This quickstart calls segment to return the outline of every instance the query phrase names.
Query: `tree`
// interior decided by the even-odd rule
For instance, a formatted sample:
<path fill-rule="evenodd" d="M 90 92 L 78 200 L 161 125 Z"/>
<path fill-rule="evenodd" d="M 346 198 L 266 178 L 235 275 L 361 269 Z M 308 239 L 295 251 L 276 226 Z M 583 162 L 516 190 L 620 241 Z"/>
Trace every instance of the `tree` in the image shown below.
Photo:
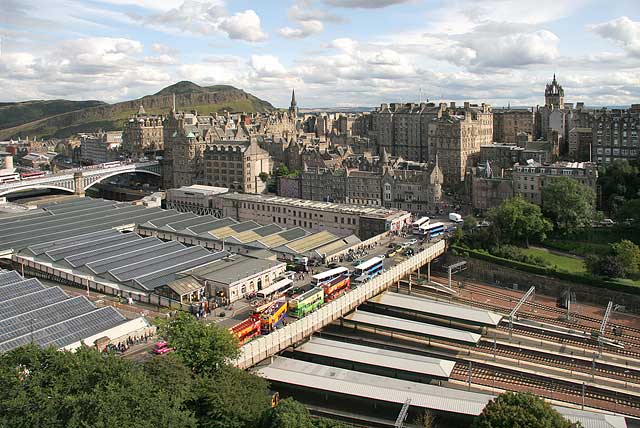
<path fill-rule="evenodd" d="M 625 276 L 636 276 L 640 271 L 640 247 L 629 240 L 623 240 L 618 243 L 612 245 L 612 251 L 624 269 Z"/>
<path fill-rule="evenodd" d="M 472 428 L 574 428 L 579 427 L 582 425 L 572 423 L 566 419 L 549 404 L 534 394 L 528 393 L 508 392 L 500 395 L 496 398 L 488 403 L 482 412 L 473 422 Z"/>
<path fill-rule="evenodd" d="M 281 401 L 275 408 L 269 409 L 264 413 L 260 424 L 260 428 L 313 428 L 313 423 L 310 414 L 304 405 L 290 398 L 288 398 Z"/>
<path fill-rule="evenodd" d="M 178 312 L 175 318 L 168 321 L 159 321 L 159 327 L 160 333 L 170 345 L 175 348 L 175 352 L 182 362 L 194 372 L 200 374 L 210 373 L 218 370 L 230 360 L 237 358 L 239 354 L 237 338 L 226 329 L 215 324 L 206 325 L 187 312 Z"/>
<path fill-rule="evenodd" d="M 429 410 L 426 410 L 422 412 L 416 417 L 414 424 L 419 428 L 432 428 L 434 425 L 434 418 L 432 414 Z"/>
<path fill-rule="evenodd" d="M 587 271 L 593 275 L 614 278 L 621 278 L 625 276 L 625 268 L 621 260 L 614 255 L 609 254 L 603 256 L 589 255 L 585 260 L 585 264 L 587 268 Z"/>
<path fill-rule="evenodd" d="M 617 160 L 600 171 L 598 180 L 601 190 L 602 198 L 605 208 L 615 211 L 628 200 L 635 199 L 640 196 L 640 172 L 637 166 L 633 166 L 626 160 Z"/>
<path fill-rule="evenodd" d="M 561 234 L 574 234 L 579 228 L 589 227 L 594 217 L 595 193 L 592 189 L 574 180 L 567 177 L 561 177 L 552 180 L 545 185 L 542 192 L 543 210 L 548 217 L 553 221 L 556 228 Z"/>
<path fill-rule="evenodd" d="M 552 230 L 551 224 L 543 217 L 540 208 L 536 205 L 528 202 L 519 196 L 503 201 L 499 206 L 490 210 L 488 214 L 488 218 L 491 223 L 491 228 L 498 243 L 510 243 L 528 246 L 530 241 L 538 242 L 546 239 L 546 234 Z"/>
<path fill-rule="evenodd" d="M 145 373 L 141 365 L 111 354 L 102 354 L 93 349 L 81 348 L 74 353 L 58 351 L 52 348 L 41 349 L 34 345 L 27 345 L 0 356 L 0 426 L 7 427 L 77 428 L 84 427 L 106 428 L 111 427 L 139 427 L 143 428 L 164 427 L 196 427 L 195 419 L 187 408 L 182 396 L 171 396 L 165 385 Z"/>
<path fill-rule="evenodd" d="M 269 174 L 265 173 L 267 172 L 262 172 L 259 174 L 259 178 L 260 178 L 262 182 L 267 182 L 269 178 Z"/>
<path fill-rule="evenodd" d="M 271 408 L 271 399 L 267 392 L 268 384 L 264 379 L 250 373 L 231 366 L 225 366 L 211 376 L 204 377 L 199 384 L 196 403 L 196 414 L 199 428 L 253 428 L 257 426 L 263 413 Z"/>
<path fill-rule="evenodd" d="M 616 210 L 615 217 L 618 221 L 623 222 L 628 222 L 634 225 L 640 224 L 640 199 L 632 199 L 626 201 Z"/>

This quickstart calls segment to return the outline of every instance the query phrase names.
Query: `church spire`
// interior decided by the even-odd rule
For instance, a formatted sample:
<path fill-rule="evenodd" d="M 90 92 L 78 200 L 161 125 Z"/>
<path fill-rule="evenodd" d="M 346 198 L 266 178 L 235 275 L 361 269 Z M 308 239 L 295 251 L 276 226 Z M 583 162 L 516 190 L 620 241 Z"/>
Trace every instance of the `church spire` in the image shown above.
<path fill-rule="evenodd" d="M 290 112 L 291 116 L 296 117 L 298 116 L 298 110 L 297 103 L 295 97 L 295 91 L 296 90 L 292 89 L 292 93 L 291 104 L 289 108 L 289 114 Z"/>

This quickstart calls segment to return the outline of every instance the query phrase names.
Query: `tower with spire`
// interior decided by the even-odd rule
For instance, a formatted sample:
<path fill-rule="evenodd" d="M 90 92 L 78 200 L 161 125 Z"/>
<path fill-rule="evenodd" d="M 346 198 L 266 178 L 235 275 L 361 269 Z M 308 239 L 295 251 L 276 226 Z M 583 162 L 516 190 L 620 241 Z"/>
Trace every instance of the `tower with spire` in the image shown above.
<path fill-rule="evenodd" d="M 564 109 L 564 91 L 562 87 L 557 82 L 555 73 L 554 73 L 552 82 L 546 85 L 545 92 L 545 106 L 554 108 L 555 109 Z"/>
<path fill-rule="evenodd" d="M 289 112 L 292 117 L 297 118 L 298 114 L 298 110 L 297 103 L 295 97 L 295 91 L 293 88 L 292 93 L 291 103 L 289 108 Z"/>

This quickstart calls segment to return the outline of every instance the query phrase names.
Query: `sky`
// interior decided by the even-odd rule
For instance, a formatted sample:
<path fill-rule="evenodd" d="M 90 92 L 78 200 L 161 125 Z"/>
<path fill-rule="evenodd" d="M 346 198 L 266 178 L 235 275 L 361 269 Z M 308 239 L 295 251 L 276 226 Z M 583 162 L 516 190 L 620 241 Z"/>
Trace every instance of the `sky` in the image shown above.
<path fill-rule="evenodd" d="M 288 105 L 293 87 L 300 108 L 374 106 L 384 102 L 455 101 L 486 102 L 496 106 L 544 104 L 544 88 L 554 74 L 565 90 L 566 102 L 583 102 L 588 105 L 626 105 L 640 102 L 640 0 L 157 0 L 0 0 L 0 102 L 46 99 L 97 100 L 116 102 L 151 94 L 177 81 L 188 80 L 200 85 L 231 84 L 283 108 Z"/>

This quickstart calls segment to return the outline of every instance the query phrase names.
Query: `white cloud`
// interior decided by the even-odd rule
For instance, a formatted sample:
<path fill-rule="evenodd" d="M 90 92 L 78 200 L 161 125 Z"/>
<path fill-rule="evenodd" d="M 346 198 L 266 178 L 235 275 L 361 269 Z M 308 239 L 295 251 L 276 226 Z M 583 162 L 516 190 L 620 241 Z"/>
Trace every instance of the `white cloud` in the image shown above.
<path fill-rule="evenodd" d="M 222 32 L 232 39 L 243 40 L 249 42 L 259 42 L 265 40 L 268 36 L 262 31 L 260 18 L 255 11 L 250 9 L 229 15 L 227 11 L 223 0 L 184 0 L 179 6 L 144 17 L 137 17 L 141 22 L 159 31 L 174 33 L 181 33 L 207 35 Z"/>
<path fill-rule="evenodd" d="M 252 55 L 249 63 L 252 69 L 256 72 L 258 76 L 265 77 L 274 77 L 285 76 L 287 72 L 284 66 L 280 62 L 278 58 L 272 55 Z"/>
<path fill-rule="evenodd" d="M 268 37 L 262 30 L 260 17 L 252 10 L 245 10 L 247 11 L 237 13 L 232 16 L 222 18 L 218 27 L 223 31 L 232 39 L 237 39 L 252 42 L 258 42 L 263 41 Z"/>
<path fill-rule="evenodd" d="M 616 42 L 632 55 L 640 57 L 640 22 L 631 21 L 628 17 L 624 16 L 619 18 L 595 25 L 589 27 L 589 29 L 604 38 L 612 40 Z"/>
<path fill-rule="evenodd" d="M 414 0 L 324 0 L 328 4 L 334 6 L 346 8 L 354 8 L 371 9 L 384 8 L 389 6 L 412 2 Z"/>
<path fill-rule="evenodd" d="M 324 9 L 315 8 L 313 0 L 295 0 L 293 4 L 288 11 L 288 19 L 296 25 L 295 27 L 286 26 L 278 30 L 279 35 L 286 38 L 296 39 L 304 38 L 321 33 L 324 29 L 324 22 L 340 23 L 345 22 L 343 18 Z"/>

